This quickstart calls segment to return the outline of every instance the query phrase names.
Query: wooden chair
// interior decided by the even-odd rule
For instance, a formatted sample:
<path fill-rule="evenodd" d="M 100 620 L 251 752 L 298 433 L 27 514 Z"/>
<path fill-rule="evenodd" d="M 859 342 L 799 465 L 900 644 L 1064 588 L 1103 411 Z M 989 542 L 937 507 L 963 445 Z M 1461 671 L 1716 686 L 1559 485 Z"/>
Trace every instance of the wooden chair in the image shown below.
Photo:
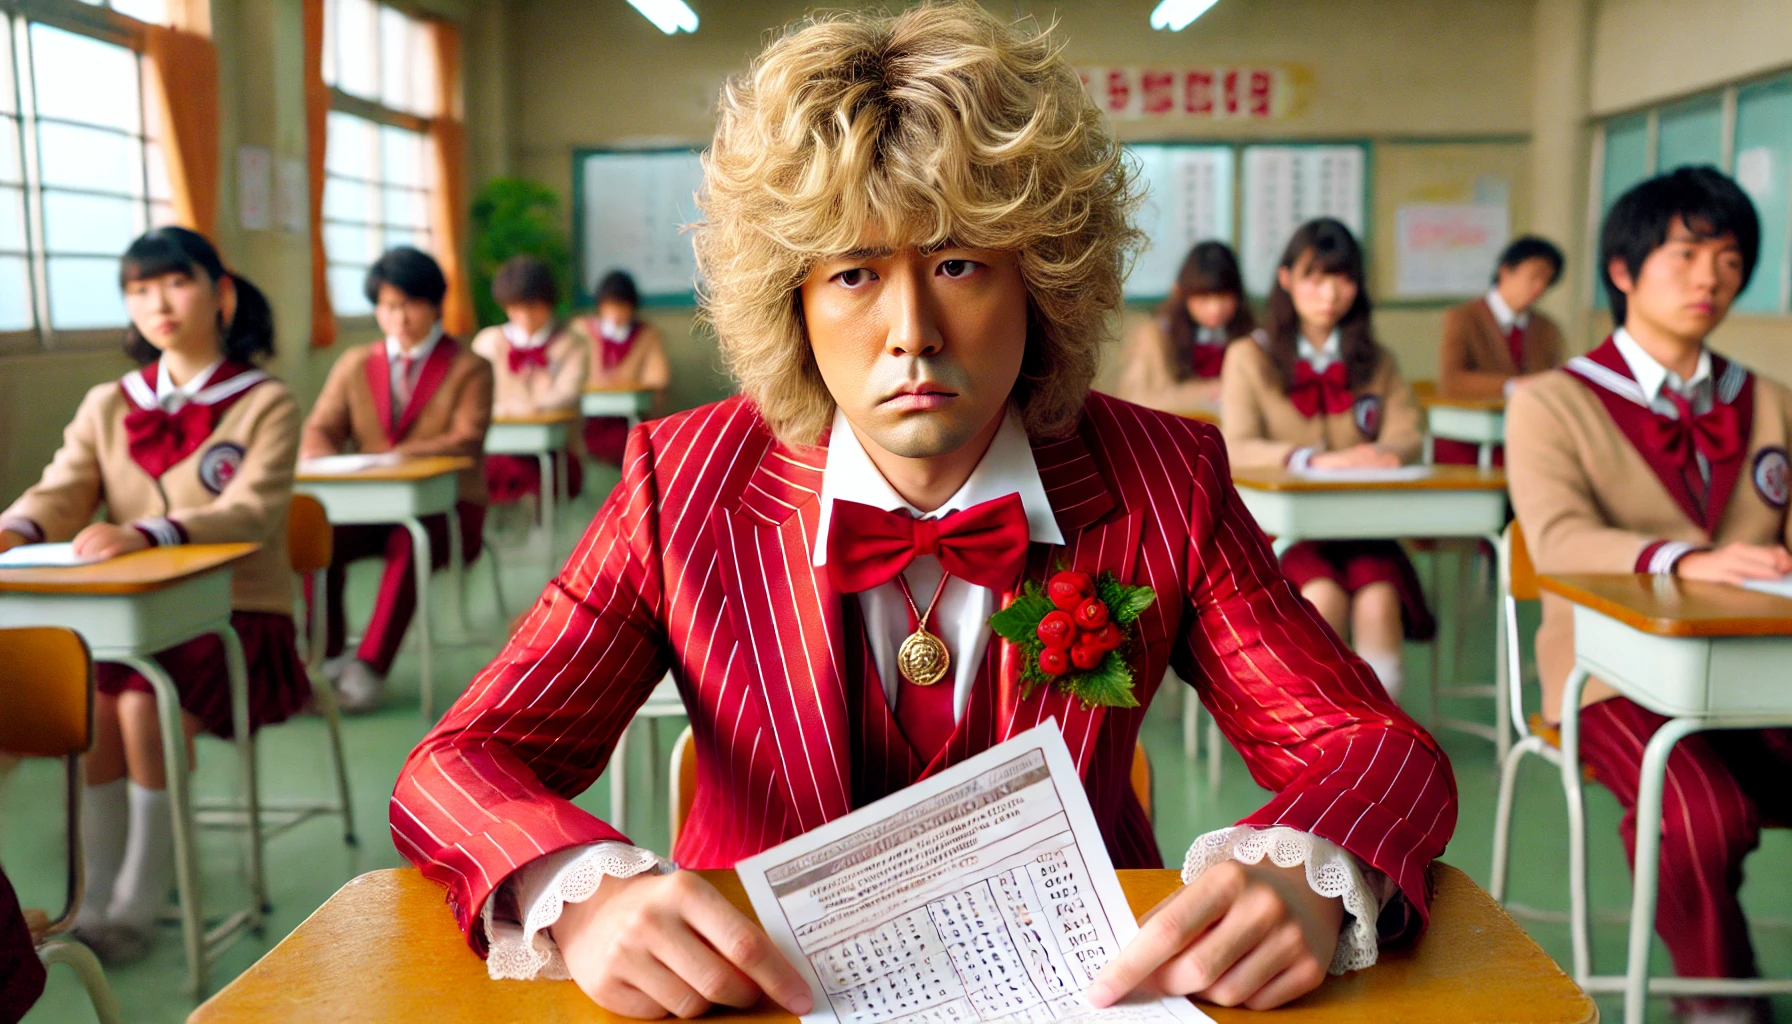
<path fill-rule="evenodd" d="M 669 825 L 671 842 L 674 846 L 688 816 L 694 799 L 697 777 L 697 764 L 692 730 L 688 725 L 679 735 L 672 748 L 669 767 L 670 789 Z M 1146 813 L 1148 821 L 1154 821 L 1152 768 L 1142 742 L 1136 744 L 1130 768 L 1130 783 Z"/>
<path fill-rule="evenodd" d="M 85 784 L 81 761 L 93 742 L 94 685 L 91 659 L 85 641 L 72 630 L 53 628 L 0 629 L 0 694 L 5 694 L 6 712 L 0 715 L 0 749 L 21 756 L 62 758 L 66 765 L 65 779 L 67 890 L 63 912 L 53 920 L 40 912 L 26 911 L 26 918 L 40 960 L 45 964 L 65 963 L 74 969 L 87 991 L 101 1024 L 117 1024 L 122 1020 L 118 1003 L 91 949 L 68 934 L 80 906 L 84 887 L 80 803 Z"/>

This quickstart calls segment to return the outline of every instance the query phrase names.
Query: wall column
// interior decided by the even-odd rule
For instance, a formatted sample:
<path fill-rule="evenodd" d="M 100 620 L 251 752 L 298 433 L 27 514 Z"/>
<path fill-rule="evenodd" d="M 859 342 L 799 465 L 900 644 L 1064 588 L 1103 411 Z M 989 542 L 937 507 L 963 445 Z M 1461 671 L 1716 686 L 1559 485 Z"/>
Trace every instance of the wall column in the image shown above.
<path fill-rule="evenodd" d="M 1591 300 L 1589 266 L 1596 248 L 1596 239 L 1588 238 L 1587 211 L 1590 150 L 1588 117 L 1592 14 L 1590 0 L 1536 0 L 1533 35 L 1531 170 L 1532 182 L 1532 222 L 1526 229 L 1560 243 L 1569 261 L 1563 282 L 1543 298 L 1540 305 L 1563 325 L 1570 352 L 1584 351 L 1590 344 L 1587 334 Z"/>

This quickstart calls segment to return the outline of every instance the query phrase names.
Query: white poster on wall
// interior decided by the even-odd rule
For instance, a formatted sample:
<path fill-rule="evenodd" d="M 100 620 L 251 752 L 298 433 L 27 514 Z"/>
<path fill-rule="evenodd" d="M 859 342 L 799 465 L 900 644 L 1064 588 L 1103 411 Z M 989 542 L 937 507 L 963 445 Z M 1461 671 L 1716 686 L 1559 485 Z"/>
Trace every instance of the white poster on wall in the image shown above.
<path fill-rule="evenodd" d="M 696 151 L 673 151 L 588 153 L 580 155 L 580 249 L 581 283 L 586 294 L 591 294 L 605 273 L 619 268 L 633 275 L 645 300 L 688 301 L 696 286 L 696 267 L 692 240 L 684 228 L 698 219 L 694 196 L 701 182 L 701 165 Z"/>
<path fill-rule="evenodd" d="M 1399 207 L 1396 213 L 1395 259 L 1396 263 L 1395 296 L 1403 298 L 1440 298 L 1478 295 L 1485 291 L 1502 250 L 1510 240 L 1510 209 L 1504 202 L 1463 204 L 1412 204 Z"/>
<path fill-rule="evenodd" d="M 1138 226 L 1148 236 L 1149 244 L 1136 261 L 1124 287 L 1128 299 L 1152 299 L 1168 294 L 1186 253 L 1199 241 L 1215 239 L 1231 243 L 1233 235 L 1233 154 L 1231 148 L 1141 144 L 1127 147 L 1136 160 L 1147 193 L 1138 216 Z"/>
<path fill-rule="evenodd" d="M 238 146 L 237 155 L 237 207 L 240 226 L 247 230 L 269 230 L 272 226 L 272 153 L 266 146 Z"/>
<path fill-rule="evenodd" d="M 1295 230 L 1308 220 L 1327 215 L 1343 222 L 1361 239 L 1364 227 L 1365 152 L 1359 145 L 1334 146 L 1249 146 L 1242 151 L 1241 258 L 1247 290 L 1254 295 L 1267 294 L 1283 249 Z"/>

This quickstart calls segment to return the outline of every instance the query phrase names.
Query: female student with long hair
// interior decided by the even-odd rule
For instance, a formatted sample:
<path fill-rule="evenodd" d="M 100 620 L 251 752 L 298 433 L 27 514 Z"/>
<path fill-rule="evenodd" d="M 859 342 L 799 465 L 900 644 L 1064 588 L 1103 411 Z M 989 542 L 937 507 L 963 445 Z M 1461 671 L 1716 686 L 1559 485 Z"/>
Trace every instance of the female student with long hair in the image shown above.
<path fill-rule="evenodd" d="M 1283 252 L 1266 308 L 1266 325 L 1257 342 L 1229 347 L 1222 372 L 1221 421 L 1233 465 L 1305 468 L 1393 468 L 1417 459 L 1422 443 L 1419 409 L 1393 355 L 1374 340 L 1361 248 L 1346 225 L 1324 217 L 1299 227 Z M 1401 640 L 1429 638 L 1435 628 L 1411 565 L 1400 545 L 1390 539 L 1296 543 L 1281 557 L 1284 571 L 1339 635 L 1350 635 L 1354 649 L 1376 672 L 1390 696 L 1397 698 L 1403 678 Z"/>
<path fill-rule="evenodd" d="M 1180 269 L 1174 286 L 1151 320 L 1140 325 L 1134 333 L 1116 391 L 1117 396 L 1161 411 L 1186 412 L 1214 402 L 1219 398 L 1221 369 L 1228 344 L 1252 334 L 1256 324 L 1244 290 L 1237 260 L 1230 246 L 1218 241 L 1204 241 L 1191 248 Z"/>
<path fill-rule="evenodd" d="M 28 542 L 72 540 L 78 556 L 113 557 L 153 546 L 250 541 L 261 546 L 232 569 L 232 623 L 247 657 L 251 727 L 282 721 L 302 706 L 310 690 L 295 644 L 292 579 L 285 533 L 299 433 L 299 407 L 287 387 L 254 366 L 273 352 L 274 326 L 269 302 L 253 285 L 225 270 L 216 250 L 204 237 L 180 227 L 164 227 L 137 238 L 122 256 L 120 280 L 129 319 L 124 348 L 142 368 L 89 390 L 41 479 L 0 515 L 0 551 Z M 172 879 L 172 829 L 155 698 L 146 679 L 121 664 L 97 664 L 96 744 L 86 760 L 87 788 L 82 804 L 86 888 L 76 930 L 109 963 L 133 960 L 146 952 Z M 208 634 L 155 655 L 178 687 L 188 741 L 202 729 L 226 738 L 233 733 L 225 655 L 220 639 Z M 89 525 L 102 503 L 106 519 Z"/>

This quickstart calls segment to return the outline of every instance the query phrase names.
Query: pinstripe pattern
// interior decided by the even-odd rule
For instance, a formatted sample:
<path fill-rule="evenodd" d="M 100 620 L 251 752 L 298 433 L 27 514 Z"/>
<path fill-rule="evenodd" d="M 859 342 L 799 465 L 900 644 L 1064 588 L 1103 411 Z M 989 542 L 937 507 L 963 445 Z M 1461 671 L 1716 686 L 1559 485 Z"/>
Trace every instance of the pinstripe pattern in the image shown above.
<path fill-rule="evenodd" d="M 838 816 L 915 768 L 870 732 L 875 701 L 849 700 L 848 656 L 862 658 L 826 572 L 809 565 L 825 450 L 776 443 L 747 401 L 732 399 L 638 427 L 630 438 L 621 482 L 511 641 L 409 758 L 390 805 L 394 843 L 429 876 L 446 885 L 463 931 L 495 885 L 524 862 L 568 846 L 625 837 L 568 801 L 596 780 L 627 721 L 669 667 L 690 712 L 699 771 L 692 814 L 674 853 L 684 867 L 722 867 Z M 1223 441 L 1211 427 L 1092 394 L 1076 435 L 1035 445 L 1034 458 L 1067 544 L 1029 552 L 1029 573 L 1036 579 L 1058 561 L 1153 586 L 1160 598 L 1140 619 L 1139 700 L 1148 705 L 1168 665 L 1194 684 L 1259 783 L 1278 794 L 1245 823 L 1296 827 L 1339 843 L 1396 880 L 1420 923 L 1426 907 L 1425 870 L 1453 831 L 1457 803 L 1449 762 L 1431 738 L 1386 699 L 1376 681 L 1282 577 L 1265 540 L 1231 488 Z M 1015 651 L 992 640 L 986 672 L 954 734 L 928 771 L 954 763 L 1052 716 L 1059 722 L 1117 863 L 1154 863 L 1158 854 L 1126 779 L 1144 709 L 1089 708 L 1049 689 L 1021 699 Z"/>

